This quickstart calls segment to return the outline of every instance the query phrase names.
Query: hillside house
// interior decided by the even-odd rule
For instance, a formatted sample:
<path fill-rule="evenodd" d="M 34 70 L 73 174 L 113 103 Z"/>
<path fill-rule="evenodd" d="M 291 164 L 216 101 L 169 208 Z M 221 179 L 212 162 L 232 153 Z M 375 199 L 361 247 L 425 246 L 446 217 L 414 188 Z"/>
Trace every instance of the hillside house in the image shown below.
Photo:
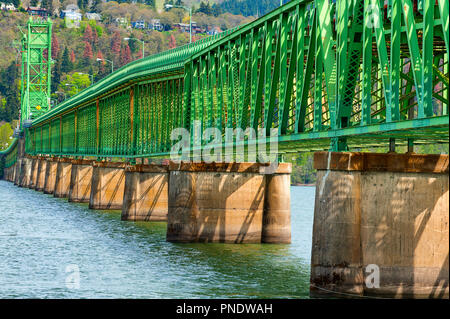
<path fill-rule="evenodd" d="M 145 29 L 146 25 L 146 24 L 145 20 L 140 19 L 142 20 L 137 20 L 131 23 L 132 27 L 133 28 L 137 29 L 141 29 L 141 30 Z"/>
<path fill-rule="evenodd" d="M 47 9 L 38 7 L 28 7 L 26 11 L 27 11 L 29 15 L 36 16 L 38 16 L 45 19 L 46 17 L 47 19 L 48 15 Z"/>
<path fill-rule="evenodd" d="M 116 26 L 126 28 L 128 27 L 128 22 L 127 18 L 121 17 L 119 17 L 114 19 L 114 24 L 115 22 Z"/>
<path fill-rule="evenodd" d="M 96 13 L 86 13 L 85 16 L 87 20 L 93 20 L 98 22 L 102 21 L 100 20 L 102 19 L 100 14 Z"/>
<path fill-rule="evenodd" d="M 174 29 L 179 31 L 181 32 L 185 32 L 189 33 L 190 31 L 190 26 L 189 24 L 177 23 L 173 25 L 173 27 Z"/>
<path fill-rule="evenodd" d="M 0 2 L 0 9 L 4 11 L 16 11 L 17 9 L 12 3 L 8 3 Z"/>
<path fill-rule="evenodd" d="M 60 15 L 61 18 L 70 20 L 75 22 L 83 20 L 82 19 L 82 14 L 79 12 L 75 10 L 71 9 L 72 10 L 61 10 Z"/>
<path fill-rule="evenodd" d="M 159 31 L 163 31 L 164 28 L 159 19 L 152 19 L 148 25 L 148 29 L 153 30 Z"/>
<path fill-rule="evenodd" d="M 218 27 L 212 27 L 214 28 L 210 28 L 207 32 L 207 34 L 213 36 L 211 35 L 216 35 L 222 32 L 224 32 Z"/>

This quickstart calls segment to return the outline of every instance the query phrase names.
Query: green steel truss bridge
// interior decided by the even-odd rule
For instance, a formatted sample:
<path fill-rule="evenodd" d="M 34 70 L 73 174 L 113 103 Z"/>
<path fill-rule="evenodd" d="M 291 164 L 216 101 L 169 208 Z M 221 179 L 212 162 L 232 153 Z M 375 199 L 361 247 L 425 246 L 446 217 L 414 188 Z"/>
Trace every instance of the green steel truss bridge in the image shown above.
<path fill-rule="evenodd" d="M 319 150 L 343 151 L 354 148 L 386 145 L 395 140 L 396 144 L 448 143 L 449 123 L 448 107 L 449 77 L 449 6 L 447 0 L 295 0 L 245 26 L 128 64 L 95 84 L 34 119 L 30 127 L 24 128 L 26 154 L 75 157 L 121 158 L 132 163 L 136 158 L 168 157 L 173 143 L 169 137 L 174 128 L 185 128 L 191 131 L 198 120 L 203 127 L 218 128 L 223 134 L 227 128 L 262 128 L 268 133 L 275 128 L 278 133 L 279 153 Z M 17 142 L 5 152 L 6 166 L 14 164 Z"/>

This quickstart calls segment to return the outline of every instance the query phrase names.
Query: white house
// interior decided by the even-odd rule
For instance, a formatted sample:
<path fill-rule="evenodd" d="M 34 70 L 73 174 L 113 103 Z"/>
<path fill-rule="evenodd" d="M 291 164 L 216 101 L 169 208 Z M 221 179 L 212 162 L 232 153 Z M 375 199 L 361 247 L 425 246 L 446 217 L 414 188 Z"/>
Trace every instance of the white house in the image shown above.
<path fill-rule="evenodd" d="M 152 19 L 150 23 L 148 25 L 148 29 L 160 31 L 164 30 L 163 29 L 163 28 L 162 24 L 161 24 L 159 19 Z"/>
<path fill-rule="evenodd" d="M 101 15 L 97 13 L 87 13 L 86 12 L 85 17 L 89 20 L 101 21 Z"/>
<path fill-rule="evenodd" d="M 127 28 L 128 26 L 128 22 L 127 18 L 121 17 L 117 17 L 119 18 L 115 18 L 114 21 L 116 25 L 116 26 L 121 27 Z"/>
<path fill-rule="evenodd" d="M 1 2 L 0 5 L 0 9 L 6 11 L 15 11 L 17 10 L 15 6 L 11 3 L 7 3 Z"/>
<path fill-rule="evenodd" d="M 75 10 L 71 9 L 69 10 L 61 10 L 60 17 L 66 19 L 74 21 L 81 21 L 82 19 L 82 14 Z"/>

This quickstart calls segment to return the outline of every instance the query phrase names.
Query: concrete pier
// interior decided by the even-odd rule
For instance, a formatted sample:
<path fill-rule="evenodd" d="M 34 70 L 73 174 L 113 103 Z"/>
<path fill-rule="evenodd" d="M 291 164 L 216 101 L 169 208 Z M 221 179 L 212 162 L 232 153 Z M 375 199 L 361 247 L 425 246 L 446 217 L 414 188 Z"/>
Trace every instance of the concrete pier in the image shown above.
<path fill-rule="evenodd" d="M 59 198 L 67 198 L 69 195 L 71 176 L 72 164 L 71 159 L 63 158 L 59 158 L 57 164 L 55 179 L 55 186 L 53 196 Z"/>
<path fill-rule="evenodd" d="M 382 154 L 354 153 L 331 153 L 321 152 L 315 154 L 314 164 L 318 172 L 316 191 L 311 268 L 311 295 L 340 297 L 357 296 L 377 296 L 403 298 L 449 298 L 449 185 L 448 174 L 449 160 L 448 155 Z"/>
<path fill-rule="evenodd" d="M 90 199 L 91 189 L 91 185 L 93 169 L 92 165 L 93 161 L 85 160 L 71 160 L 72 165 L 68 198 L 69 202 L 89 203 Z"/>
<path fill-rule="evenodd" d="M 16 178 L 16 174 L 17 170 L 16 169 L 17 163 L 16 163 L 9 169 L 11 170 L 10 173 L 11 180 L 10 180 L 13 184 Z"/>
<path fill-rule="evenodd" d="M 125 172 L 125 186 L 121 220 L 131 221 L 167 221 L 168 205 L 168 184 L 169 179 L 168 166 L 158 165 L 131 165 L 126 167 Z"/>
<path fill-rule="evenodd" d="M 264 211 L 262 230 L 262 237 L 261 241 L 264 243 L 291 243 L 291 227 L 290 186 L 291 182 L 290 175 L 292 171 L 291 164 L 279 163 L 278 171 L 274 174 L 264 176 L 266 179 L 265 187 L 266 187 Z"/>
<path fill-rule="evenodd" d="M 3 171 L 3 179 L 7 181 L 10 181 L 10 168 L 4 168 Z"/>
<path fill-rule="evenodd" d="M 37 181 L 38 167 L 39 160 L 36 156 L 32 157 L 31 170 L 31 178 L 28 187 L 32 189 L 35 189 Z"/>
<path fill-rule="evenodd" d="M 126 165 L 125 163 L 105 162 L 94 162 L 93 167 L 91 191 L 89 206 L 92 209 L 101 209 L 122 210 L 123 198 L 124 198 L 125 178 L 125 169 Z"/>
<path fill-rule="evenodd" d="M 30 183 L 31 179 L 32 163 L 32 159 L 28 157 L 23 157 L 21 161 L 21 166 L 19 179 L 18 186 L 21 187 L 28 187 Z"/>
<path fill-rule="evenodd" d="M 200 163 L 170 163 L 169 192 L 169 202 L 167 240 L 171 242 L 211 242 L 234 243 L 261 243 L 265 239 L 275 242 L 290 242 L 290 224 L 276 225 L 291 220 L 284 215 L 285 206 L 277 206 L 278 199 L 266 199 L 267 191 L 267 175 L 261 174 L 262 164 L 252 163 L 214 163 L 210 164 Z M 289 185 L 276 178 L 273 184 L 269 188 L 276 184 L 285 186 L 276 196 L 280 198 L 289 198 Z M 268 215 L 264 218 L 266 202 L 273 203 L 272 207 L 267 209 Z M 290 165 L 284 164 L 284 174 L 290 174 Z M 287 233 L 277 234 L 278 230 Z M 277 215 L 283 218 L 273 217 Z M 279 235 L 280 241 L 276 240 Z"/>
<path fill-rule="evenodd" d="M 9 179 L 10 172 L 10 168 L 5 168 L 7 167 L 3 168 L 3 179 L 7 181 L 11 181 Z"/>
<path fill-rule="evenodd" d="M 35 189 L 37 191 L 43 191 L 44 189 L 45 183 L 46 169 L 47 165 L 47 161 L 45 157 L 38 157 L 37 174 L 37 179 Z"/>
<path fill-rule="evenodd" d="M 21 173 L 22 163 L 22 159 L 20 158 L 18 158 L 15 164 L 14 169 L 15 170 L 14 175 L 14 185 L 18 186 L 19 184 L 20 177 Z"/>
<path fill-rule="evenodd" d="M 15 165 L 12 166 L 8 168 L 4 168 L 4 178 L 5 180 L 10 182 L 14 182 Z"/>
<path fill-rule="evenodd" d="M 57 172 L 58 158 L 49 158 L 45 160 L 47 161 L 45 174 L 44 191 L 45 194 L 53 194 L 55 189 L 56 173 Z"/>

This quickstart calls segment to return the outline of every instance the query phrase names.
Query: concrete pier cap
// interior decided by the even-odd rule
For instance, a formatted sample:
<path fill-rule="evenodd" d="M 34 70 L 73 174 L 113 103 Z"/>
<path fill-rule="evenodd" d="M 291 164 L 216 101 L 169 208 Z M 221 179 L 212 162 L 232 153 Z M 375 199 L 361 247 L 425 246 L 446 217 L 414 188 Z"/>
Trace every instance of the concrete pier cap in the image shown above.
<path fill-rule="evenodd" d="M 290 243 L 290 182 L 291 164 L 281 163 L 273 175 L 262 174 L 269 164 L 255 163 L 222 163 L 170 162 L 169 167 L 170 174 L 169 181 L 169 202 L 167 236 L 167 240 L 171 242 L 208 242 L 231 243 Z"/>
<path fill-rule="evenodd" d="M 449 166 L 449 155 L 431 155 L 384 153 L 339 153 L 317 152 L 314 157 L 314 167 L 318 170 L 317 177 L 311 264 L 311 296 L 330 296 L 337 297 L 360 296 L 377 296 L 401 298 L 449 298 L 449 182 L 448 178 Z"/>
<path fill-rule="evenodd" d="M 168 163 L 160 164 L 147 164 L 127 165 L 125 168 L 125 187 L 124 196 L 121 219 L 125 221 L 167 221 L 168 207 L 169 169 Z"/>

